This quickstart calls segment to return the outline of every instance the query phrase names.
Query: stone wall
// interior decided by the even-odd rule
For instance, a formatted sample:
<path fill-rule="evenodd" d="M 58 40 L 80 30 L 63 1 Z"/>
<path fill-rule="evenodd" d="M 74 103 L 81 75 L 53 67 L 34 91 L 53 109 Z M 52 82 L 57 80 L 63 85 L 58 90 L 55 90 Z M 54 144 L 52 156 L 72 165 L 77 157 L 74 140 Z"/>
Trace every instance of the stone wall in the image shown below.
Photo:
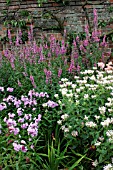
<path fill-rule="evenodd" d="M 86 14 L 84 10 L 83 9 L 83 5 L 85 2 L 85 0 L 70 0 L 69 4 L 65 6 L 62 5 L 51 0 L 47 3 L 42 4 L 42 5 L 43 6 L 39 7 L 36 0 L 26 0 L 22 1 L 16 0 L 11 0 L 11 3 L 9 7 L 6 4 L 6 0 L 0 0 L 0 33 L 1 37 L 5 36 L 7 32 L 7 28 L 3 26 L 3 22 L 7 19 L 7 15 L 5 18 L 3 12 L 9 12 L 9 16 L 10 20 L 14 20 L 18 18 L 21 20 L 24 18 L 20 15 L 20 11 L 27 10 L 29 11 L 34 28 L 35 37 L 38 38 L 40 34 L 48 34 L 53 33 L 57 36 L 55 37 L 60 37 L 61 34 L 63 29 L 69 30 L 67 31 L 70 32 L 82 32 L 84 28 L 84 26 L 86 22 Z M 112 22 L 110 21 L 109 23 L 109 19 L 113 16 L 113 12 L 109 12 L 108 8 L 113 7 L 113 0 L 88 0 L 89 4 L 85 6 L 85 8 L 87 12 L 89 17 L 90 23 L 92 23 L 93 19 L 93 9 L 96 8 L 98 12 L 98 16 L 99 20 L 108 22 L 108 24 L 103 30 L 104 33 L 113 29 L 113 20 Z M 25 17 L 26 22 L 28 19 Z M 90 4 L 92 3 L 96 4 L 94 5 Z M 49 15 L 48 13 L 49 10 Z"/>

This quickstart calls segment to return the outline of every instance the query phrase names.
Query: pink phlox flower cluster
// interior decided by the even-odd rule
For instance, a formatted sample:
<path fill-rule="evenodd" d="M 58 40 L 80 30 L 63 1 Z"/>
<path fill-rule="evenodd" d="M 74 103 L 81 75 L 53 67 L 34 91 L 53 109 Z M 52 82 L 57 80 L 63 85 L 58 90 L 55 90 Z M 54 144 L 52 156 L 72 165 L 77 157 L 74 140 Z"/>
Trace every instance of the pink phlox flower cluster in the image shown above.
<path fill-rule="evenodd" d="M 22 139 L 21 144 L 17 144 L 19 143 L 17 141 L 13 142 L 13 144 L 14 150 L 18 152 L 18 151 L 27 152 L 28 149 L 27 148 L 25 145 L 27 143 L 23 140 Z"/>
<path fill-rule="evenodd" d="M 14 96 L 10 95 L 8 97 L 3 99 L 3 101 L 9 102 L 13 102 L 15 98 Z"/>
<path fill-rule="evenodd" d="M 23 123 L 24 122 L 24 118 L 19 118 L 18 121 L 19 123 Z"/>
<path fill-rule="evenodd" d="M 40 92 L 39 94 L 39 98 L 42 97 L 47 97 L 48 99 L 49 95 L 46 93 L 48 92 Z"/>
<path fill-rule="evenodd" d="M 32 117 L 32 115 L 30 114 L 25 114 L 24 117 L 25 119 L 31 121 Z"/>
<path fill-rule="evenodd" d="M 7 125 L 8 127 L 11 126 L 16 126 L 17 125 L 16 121 L 10 118 L 8 120 L 5 116 L 4 121 Z"/>
<path fill-rule="evenodd" d="M 15 104 L 16 108 L 19 108 L 22 102 L 20 101 L 22 100 L 17 100 L 17 98 L 14 99 L 14 106 Z"/>
<path fill-rule="evenodd" d="M 23 113 L 24 109 L 20 108 L 17 109 L 18 116 L 21 116 Z"/>
<path fill-rule="evenodd" d="M 24 107 L 25 109 L 28 104 L 29 108 L 31 106 L 37 105 L 37 103 L 36 99 L 32 98 L 34 99 L 30 98 L 30 100 L 27 96 L 23 96 L 22 94 L 21 99 L 21 101 L 25 102 L 24 103 Z M 29 95 L 31 95 L 30 92 Z"/>
<path fill-rule="evenodd" d="M 34 122 L 36 123 L 31 122 L 30 125 L 29 124 L 27 131 L 29 136 L 30 134 L 32 138 L 33 137 L 34 137 L 38 135 L 38 123 Z"/>
<path fill-rule="evenodd" d="M 8 113 L 9 118 L 14 118 L 15 116 L 15 114 L 13 113 Z"/>
<path fill-rule="evenodd" d="M 28 127 L 28 123 L 23 123 L 21 126 L 22 129 L 26 129 Z"/>
<path fill-rule="evenodd" d="M 39 114 L 37 119 L 35 116 L 34 121 L 35 119 L 35 123 L 37 123 L 41 121 L 41 116 L 42 118 L 41 114 Z"/>
<path fill-rule="evenodd" d="M 59 105 L 55 102 L 50 100 L 46 103 L 48 107 L 54 108 L 58 106 Z"/>
<path fill-rule="evenodd" d="M 14 133 L 14 135 L 17 135 L 19 132 L 20 131 L 18 127 L 16 127 L 17 125 L 16 121 L 12 119 L 9 117 L 8 120 L 5 116 L 4 121 L 7 125 L 8 129 L 10 133 Z"/>
<path fill-rule="evenodd" d="M 3 102 L 1 103 L 0 104 L 0 111 L 1 111 L 7 108 L 6 104 Z"/>
<path fill-rule="evenodd" d="M 9 92 L 13 92 L 14 88 L 12 88 L 8 87 L 7 90 Z"/>

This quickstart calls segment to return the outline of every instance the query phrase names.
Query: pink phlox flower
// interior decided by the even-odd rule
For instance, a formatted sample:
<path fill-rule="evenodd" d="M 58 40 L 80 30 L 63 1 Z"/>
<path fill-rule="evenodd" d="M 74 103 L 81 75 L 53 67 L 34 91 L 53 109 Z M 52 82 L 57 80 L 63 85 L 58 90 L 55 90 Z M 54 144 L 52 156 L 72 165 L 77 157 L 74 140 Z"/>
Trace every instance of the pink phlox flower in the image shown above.
<path fill-rule="evenodd" d="M 20 108 L 17 109 L 18 116 L 21 116 L 23 113 L 24 109 Z"/>
<path fill-rule="evenodd" d="M 26 120 L 31 120 L 32 116 L 31 114 L 25 114 L 24 117 Z"/>
<path fill-rule="evenodd" d="M 10 95 L 8 97 L 3 99 L 3 101 L 10 102 L 10 101 L 13 102 L 15 98 L 14 96 Z"/>
<path fill-rule="evenodd" d="M 18 122 L 23 123 L 24 122 L 24 118 L 20 118 L 19 117 Z"/>
<path fill-rule="evenodd" d="M 21 127 L 22 129 L 26 129 L 28 127 L 28 123 L 25 123 L 21 125 Z"/>
<path fill-rule="evenodd" d="M 44 92 L 40 92 L 39 95 L 39 97 L 45 97 L 46 94 Z"/>
<path fill-rule="evenodd" d="M 18 79 L 18 86 L 21 87 L 22 85 L 20 81 Z"/>
<path fill-rule="evenodd" d="M 37 123 L 41 121 L 41 119 L 42 115 L 40 113 L 38 116 L 38 119 L 35 118 L 34 121 L 35 119 L 35 123 Z"/>
<path fill-rule="evenodd" d="M 13 92 L 14 88 L 12 88 L 8 87 L 7 90 L 9 92 Z"/>
<path fill-rule="evenodd" d="M 21 150 L 21 145 L 16 143 L 17 142 L 13 142 L 13 146 L 15 151 L 17 151 L 17 152 Z"/>
<path fill-rule="evenodd" d="M 14 104 L 16 107 L 17 108 L 19 108 L 22 102 L 20 101 L 22 100 L 17 100 L 15 97 Z"/>
<path fill-rule="evenodd" d="M 17 125 L 16 121 L 10 118 L 7 120 L 6 119 L 6 124 L 9 126 L 16 126 Z"/>
<path fill-rule="evenodd" d="M 0 111 L 1 111 L 7 108 L 6 104 L 3 102 L 1 103 L 0 104 Z"/>
<path fill-rule="evenodd" d="M 14 131 L 14 135 L 17 135 L 19 132 L 20 131 L 19 128 L 15 128 Z"/>
<path fill-rule="evenodd" d="M 34 149 L 34 145 L 33 144 L 29 147 L 32 149 Z"/>
<path fill-rule="evenodd" d="M 47 102 L 48 107 L 49 107 L 53 108 L 58 106 L 59 105 L 55 102 L 50 100 Z"/>
<path fill-rule="evenodd" d="M 28 127 L 27 131 L 29 136 L 30 135 L 33 137 L 37 136 L 38 132 L 38 128 L 37 126 L 36 128 L 34 124 L 31 128 L 31 123 Z M 35 128 L 34 129 L 34 127 L 35 127 Z"/>
<path fill-rule="evenodd" d="M 23 152 L 27 152 L 27 150 L 28 150 L 26 146 L 22 145 L 21 146 L 21 151 Z"/>
<path fill-rule="evenodd" d="M 9 118 L 14 118 L 15 116 L 15 114 L 13 113 L 8 113 Z"/>
<path fill-rule="evenodd" d="M 0 91 L 4 92 L 2 91 L 4 91 L 4 87 L 0 87 Z"/>

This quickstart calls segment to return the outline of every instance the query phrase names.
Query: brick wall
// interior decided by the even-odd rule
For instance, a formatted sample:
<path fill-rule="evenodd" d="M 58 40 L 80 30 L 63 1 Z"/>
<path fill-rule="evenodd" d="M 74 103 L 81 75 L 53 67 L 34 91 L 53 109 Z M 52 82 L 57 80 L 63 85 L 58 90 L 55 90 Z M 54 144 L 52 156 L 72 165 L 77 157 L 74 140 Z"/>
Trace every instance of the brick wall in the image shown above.
<path fill-rule="evenodd" d="M 34 33 L 36 38 L 38 38 L 42 33 L 45 34 L 55 33 L 56 37 L 60 37 L 61 39 L 60 33 L 61 31 L 53 29 L 58 26 L 58 23 L 54 17 L 51 17 L 45 14 L 47 10 L 52 13 L 59 19 L 63 26 L 68 32 L 73 32 L 71 31 L 78 32 L 82 32 L 84 28 L 84 24 L 86 23 L 86 16 L 82 6 L 85 2 L 85 0 L 70 0 L 69 4 L 66 6 L 62 6 L 62 4 L 55 3 L 55 2 L 51 0 L 47 3 L 44 3 L 40 8 L 37 4 L 37 0 L 25 0 L 20 2 L 19 0 L 12 0 L 9 9 L 6 5 L 6 0 L 0 0 L 0 34 L 3 38 L 6 34 L 7 30 L 8 29 L 2 25 L 5 20 L 3 13 L 3 11 L 7 11 L 8 9 L 10 17 L 14 15 L 15 12 L 16 19 L 19 18 L 20 20 L 24 18 L 20 16 L 20 11 L 24 10 L 28 10 L 31 16 L 33 25 L 34 25 Z M 106 21 L 104 20 L 109 21 L 110 17 L 112 17 L 113 13 L 108 11 L 109 7 L 113 5 L 113 0 L 89 0 L 90 3 L 95 3 L 95 5 L 86 5 L 86 10 L 88 13 L 89 18 L 91 23 L 93 19 L 93 9 L 96 8 L 98 12 L 98 16 L 99 20 Z M 113 22 L 111 22 L 103 30 L 103 32 L 106 32 L 113 29 Z M 105 3 L 98 5 L 96 4 L 99 3 L 103 2 Z"/>

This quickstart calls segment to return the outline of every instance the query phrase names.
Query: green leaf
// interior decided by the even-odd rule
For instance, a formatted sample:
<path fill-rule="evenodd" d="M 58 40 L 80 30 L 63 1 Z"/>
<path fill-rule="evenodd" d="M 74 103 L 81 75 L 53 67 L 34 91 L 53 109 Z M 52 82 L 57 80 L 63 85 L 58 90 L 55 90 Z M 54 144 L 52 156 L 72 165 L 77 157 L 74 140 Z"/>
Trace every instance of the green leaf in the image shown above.
<path fill-rule="evenodd" d="M 82 160 L 83 159 L 84 159 L 86 155 L 83 156 L 70 167 L 69 170 L 73 170 L 74 168 L 78 166 L 78 165 Z"/>

